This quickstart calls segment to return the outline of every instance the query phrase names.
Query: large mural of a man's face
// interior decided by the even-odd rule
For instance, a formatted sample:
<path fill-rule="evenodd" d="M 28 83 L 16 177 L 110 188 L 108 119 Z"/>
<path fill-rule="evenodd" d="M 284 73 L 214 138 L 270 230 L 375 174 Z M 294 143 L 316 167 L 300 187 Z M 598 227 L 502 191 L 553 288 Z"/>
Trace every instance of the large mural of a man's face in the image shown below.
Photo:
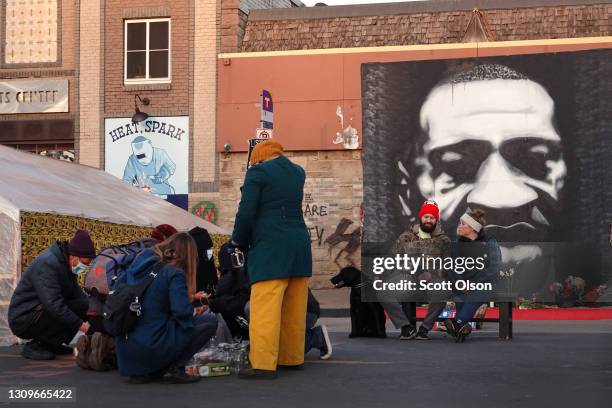
<path fill-rule="evenodd" d="M 530 243 L 553 240 L 551 233 L 562 208 L 562 193 L 567 172 L 561 138 L 555 126 L 555 103 L 544 87 L 506 66 L 493 64 L 482 64 L 446 79 L 435 86 L 424 100 L 419 113 L 419 123 L 423 136 L 419 154 L 415 157 L 411 167 L 417 170 L 414 183 L 423 197 L 434 198 L 439 204 L 443 223 L 452 236 L 459 217 L 469 208 L 485 209 L 487 221 L 486 232 L 505 243 L 501 247 L 506 270 L 517 268 L 523 274 L 528 268 L 543 276 L 548 274 L 551 266 L 544 259 L 541 245 Z M 404 214 L 410 213 L 407 201 L 400 195 Z M 400 160 L 397 166 L 404 177 L 409 176 Z M 535 280 L 543 281 L 539 275 Z"/>
<path fill-rule="evenodd" d="M 563 156 L 561 138 L 554 124 L 554 101 L 541 85 L 502 65 L 478 65 L 469 71 L 457 74 L 434 87 L 425 100 L 420 111 L 420 125 L 424 135 L 421 154 L 417 156 L 413 167 L 420 170 L 416 175 L 416 183 L 422 196 L 436 199 L 440 207 L 441 219 L 449 223 L 448 230 L 452 228 L 466 208 L 481 208 L 487 212 L 487 232 L 503 241 L 545 241 L 551 239 L 549 232 L 561 208 L 561 195 L 567 170 Z M 523 245 L 512 250 L 505 248 L 505 258 L 519 262 L 525 258 L 532 258 L 540 252 L 536 247 Z M 406 215 L 410 212 L 405 199 L 400 196 Z M 405 167 L 400 160 L 398 169 L 406 176 Z"/>
<path fill-rule="evenodd" d="M 609 241 L 609 225 L 612 219 L 610 200 L 612 165 L 612 128 L 610 90 L 612 74 L 611 50 L 571 52 L 363 64 L 362 69 L 362 105 L 364 184 L 364 213 L 363 244 L 365 261 L 388 250 L 402 233 L 418 222 L 417 212 L 424 200 L 433 199 L 439 204 L 441 228 L 454 240 L 459 217 L 468 209 L 483 209 L 487 215 L 485 233 L 500 241 L 503 267 L 500 276 L 506 291 L 543 300 L 550 294 L 551 281 L 563 282 L 571 275 L 583 278 L 589 286 L 608 282 L 612 257 Z"/>

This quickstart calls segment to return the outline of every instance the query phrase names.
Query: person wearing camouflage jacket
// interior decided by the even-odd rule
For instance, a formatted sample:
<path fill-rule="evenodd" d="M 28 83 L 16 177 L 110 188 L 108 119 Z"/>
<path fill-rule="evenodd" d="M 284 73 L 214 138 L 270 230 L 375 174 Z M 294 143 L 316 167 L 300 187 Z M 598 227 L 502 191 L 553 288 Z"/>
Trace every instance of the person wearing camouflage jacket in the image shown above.
<path fill-rule="evenodd" d="M 407 255 L 412 258 L 438 258 L 443 259 L 450 255 L 450 238 L 444 233 L 439 220 L 439 209 L 437 203 L 431 199 L 424 203 L 419 212 L 419 221 L 409 230 L 402 233 L 396 241 L 391 251 L 391 255 Z M 428 312 L 418 332 L 409 319 L 404 308 L 406 304 L 394 299 L 381 299 L 381 303 L 385 309 L 395 327 L 401 330 L 400 339 L 428 339 L 427 333 L 431 330 L 437 317 L 446 305 L 446 301 L 452 296 L 450 291 L 430 291 L 418 293 L 420 299 L 425 298 L 429 300 Z M 433 282 L 448 280 L 444 270 L 434 266 L 440 266 L 440 261 L 435 265 L 432 261 L 429 268 L 421 267 L 413 273 L 404 271 L 392 271 L 393 276 L 386 279 L 395 280 L 407 279 L 417 283 L 422 280 Z"/>

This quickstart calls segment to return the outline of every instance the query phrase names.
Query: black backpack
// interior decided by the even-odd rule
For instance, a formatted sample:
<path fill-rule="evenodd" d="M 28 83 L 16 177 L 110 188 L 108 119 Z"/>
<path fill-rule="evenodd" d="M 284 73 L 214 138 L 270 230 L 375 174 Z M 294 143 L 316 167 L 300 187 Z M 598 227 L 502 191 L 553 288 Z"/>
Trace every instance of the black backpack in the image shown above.
<path fill-rule="evenodd" d="M 113 336 L 123 336 L 128 337 L 128 333 L 133 330 L 139 317 L 143 313 L 141 301 L 147 288 L 153 281 L 159 272 L 166 264 L 158 262 L 153 269 L 142 282 L 137 285 L 131 285 L 126 282 L 122 282 L 116 285 L 109 293 L 105 303 L 103 311 L 104 325 L 106 332 Z"/>

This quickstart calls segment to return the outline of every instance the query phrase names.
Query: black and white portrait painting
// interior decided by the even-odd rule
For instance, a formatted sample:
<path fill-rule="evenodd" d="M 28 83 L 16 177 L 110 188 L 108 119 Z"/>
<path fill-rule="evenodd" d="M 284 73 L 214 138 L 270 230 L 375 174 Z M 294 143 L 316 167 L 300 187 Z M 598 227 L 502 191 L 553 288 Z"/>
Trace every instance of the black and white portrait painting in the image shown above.
<path fill-rule="evenodd" d="M 612 250 L 609 238 L 609 226 L 612 221 L 612 50 L 591 51 L 481 58 L 362 64 L 362 86 L 364 158 L 364 244 L 392 242 L 418 220 L 416 215 L 424 200 L 433 199 L 439 204 L 441 224 L 451 239 L 455 238 L 459 217 L 469 209 L 479 208 L 486 212 L 486 233 L 500 241 L 503 264 L 502 274 L 509 290 L 545 300 L 550 294 L 550 284 L 572 277 L 584 280 L 586 288 L 604 284 L 612 277 Z"/>

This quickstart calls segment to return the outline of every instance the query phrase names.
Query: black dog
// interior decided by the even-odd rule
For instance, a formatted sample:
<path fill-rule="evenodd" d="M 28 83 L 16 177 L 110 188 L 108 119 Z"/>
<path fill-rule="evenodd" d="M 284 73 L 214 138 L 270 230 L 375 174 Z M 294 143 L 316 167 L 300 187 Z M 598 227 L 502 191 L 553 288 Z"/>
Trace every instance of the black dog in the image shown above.
<path fill-rule="evenodd" d="M 383 307 L 377 302 L 362 302 L 361 296 L 362 280 L 362 275 L 361 271 L 354 267 L 343 267 L 339 273 L 330 279 L 331 283 L 337 288 L 346 287 L 351 287 L 350 299 L 351 332 L 348 337 L 369 337 L 386 338 L 385 323 L 386 318 Z"/>

